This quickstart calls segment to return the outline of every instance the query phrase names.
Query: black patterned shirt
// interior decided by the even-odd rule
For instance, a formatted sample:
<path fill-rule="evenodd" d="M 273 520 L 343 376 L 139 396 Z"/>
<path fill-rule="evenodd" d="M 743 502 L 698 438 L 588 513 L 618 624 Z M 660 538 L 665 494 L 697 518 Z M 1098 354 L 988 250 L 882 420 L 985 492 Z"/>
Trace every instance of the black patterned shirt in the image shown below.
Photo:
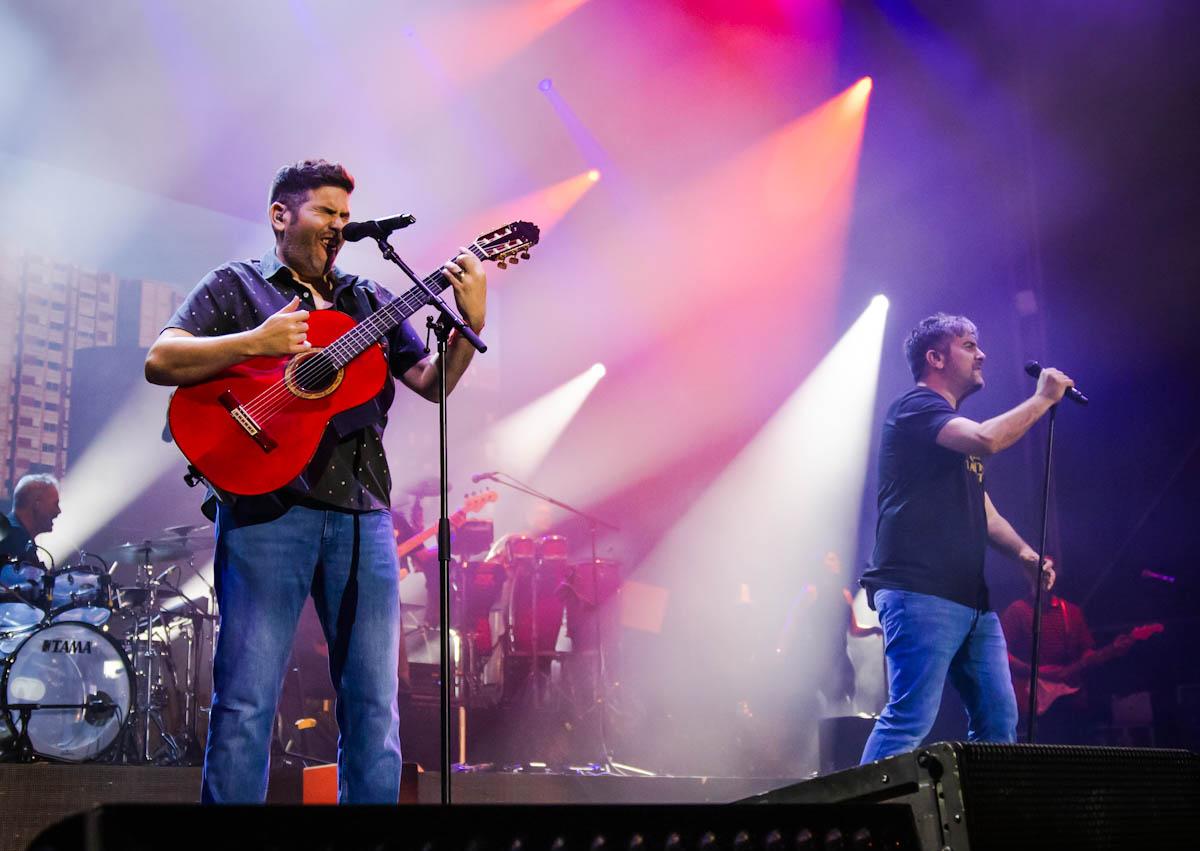
<path fill-rule="evenodd" d="M 373 400 L 334 417 L 312 461 L 303 475 L 282 490 L 263 497 L 239 497 L 236 502 L 239 515 L 268 518 L 297 503 L 355 511 L 389 508 L 391 479 L 382 441 L 388 410 L 395 396 L 395 379 L 425 356 L 424 345 L 407 320 L 381 339 L 390 369 L 383 388 Z M 184 300 L 166 327 L 179 328 L 197 336 L 215 336 L 251 330 L 288 304 L 294 296 L 300 296 L 302 309 L 315 310 L 311 291 L 297 280 L 271 249 L 259 260 L 233 261 L 208 273 Z M 361 321 L 395 297 L 375 281 L 344 273 L 335 266 L 330 274 L 334 284 L 331 300 L 333 307 Z"/>

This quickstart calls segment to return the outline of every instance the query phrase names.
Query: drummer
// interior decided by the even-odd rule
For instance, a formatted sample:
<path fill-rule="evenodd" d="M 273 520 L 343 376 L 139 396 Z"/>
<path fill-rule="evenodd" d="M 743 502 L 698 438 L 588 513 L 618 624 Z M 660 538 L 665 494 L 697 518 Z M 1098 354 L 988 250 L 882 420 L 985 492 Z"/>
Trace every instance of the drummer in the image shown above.
<path fill-rule="evenodd" d="M 6 516 L 8 528 L 0 540 L 0 558 L 4 563 L 0 570 L 0 583 L 23 593 L 37 595 L 42 591 L 38 587 L 44 570 L 35 541 L 37 536 L 52 530 L 55 518 L 60 515 L 58 481 L 50 474 L 39 473 L 22 476 L 14 489 L 12 509 Z"/>

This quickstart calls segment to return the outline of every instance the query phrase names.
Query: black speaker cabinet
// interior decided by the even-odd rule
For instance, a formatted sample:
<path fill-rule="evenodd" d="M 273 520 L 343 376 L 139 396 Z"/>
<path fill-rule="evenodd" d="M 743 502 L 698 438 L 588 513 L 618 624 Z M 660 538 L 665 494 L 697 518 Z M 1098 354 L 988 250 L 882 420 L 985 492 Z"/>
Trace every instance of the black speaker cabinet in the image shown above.
<path fill-rule="evenodd" d="M 66 820 L 41 833 L 28 851 L 212 851 L 436 851 L 699 851 L 919 851 L 909 809 L 903 806 L 811 805 L 774 808 L 719 805 L 520 805 L 484 806 L 468 804 L 449 806 L 238 807 L 126 806 L 102 807 Z"/>
<path fill-rule="evenodd" d="M 1200 849 L 1200 755 L 1180 750 L 944 742 L 746 799 L 765 804 L 902 802 L 911 806 L 924 851 L 1005 851 L 1033 849 Z"/>

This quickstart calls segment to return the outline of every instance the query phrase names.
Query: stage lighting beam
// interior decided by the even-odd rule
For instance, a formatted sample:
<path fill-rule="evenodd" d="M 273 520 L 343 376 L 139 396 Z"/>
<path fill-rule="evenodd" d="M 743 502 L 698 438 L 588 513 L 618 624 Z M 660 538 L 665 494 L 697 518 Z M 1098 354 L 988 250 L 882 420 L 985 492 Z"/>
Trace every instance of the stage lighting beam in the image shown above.
<path fill-rule="evenodd" d="M 518 477 L 532 475 L 574 417 L 605 373 L 604 365 L 596 364 L 577 376 L 504 418 L 493 426 L 485 436 L 484 443 L 492 454 L 495 465 L 511 472 Z"/>

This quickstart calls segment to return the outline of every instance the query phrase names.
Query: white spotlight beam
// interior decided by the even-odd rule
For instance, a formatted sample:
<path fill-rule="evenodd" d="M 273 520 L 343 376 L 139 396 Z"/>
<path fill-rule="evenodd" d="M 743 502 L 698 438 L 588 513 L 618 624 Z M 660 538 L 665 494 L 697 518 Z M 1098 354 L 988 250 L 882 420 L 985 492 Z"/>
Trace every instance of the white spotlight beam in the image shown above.
<path fill-rule="evenodd" d="M 160 440 L 169 389 L 142 383 L 138 386 L 112 417 L 81 458 L 68 469 L 62 483 L 60 516 L 56 521 L 54 531 L 46 535 L 42 542 L 58 563 L 69 556 L 137 497 L 160 476 L 182 460 L 177 448 Z"/>
<path fill-rule="evenodd" d="M 596 364 L 584 372 L 496 423 L 489 431 L 483 443 L 493 463 L 520 478 L 533 474 L 605 373 L 604 365 Z"/>
<path fill-rule="evenodd" d="M 746 560 L 745 541 L 768 542 L 770 552 L 780 554 L 783 560 L 799 558 L 818 559 L 828 549 L 847 554 L 854 543 L 869 448 L 887 299 L 878 295 L 817 367 L 643 562 L 644 577 L 652 581 L 656 575 L 669 580 L 676 565 L 688 565 L 694 582 L 696 568 L 715 573 Z"/>
<path fill-rule="evenodd" d="M 499 420 L 479 435 L 463 442 L 464 451 L 453 459 L 456 469 L 462 471 L 476 471 L 495 468 L 522 479 L 533 475 L 605 373 L 603 364 L 595 364 L 582 373 Z M 393 490 L 397 494 L 416 481 L 415 477 L 407 481 L 398 481 Z"/>

